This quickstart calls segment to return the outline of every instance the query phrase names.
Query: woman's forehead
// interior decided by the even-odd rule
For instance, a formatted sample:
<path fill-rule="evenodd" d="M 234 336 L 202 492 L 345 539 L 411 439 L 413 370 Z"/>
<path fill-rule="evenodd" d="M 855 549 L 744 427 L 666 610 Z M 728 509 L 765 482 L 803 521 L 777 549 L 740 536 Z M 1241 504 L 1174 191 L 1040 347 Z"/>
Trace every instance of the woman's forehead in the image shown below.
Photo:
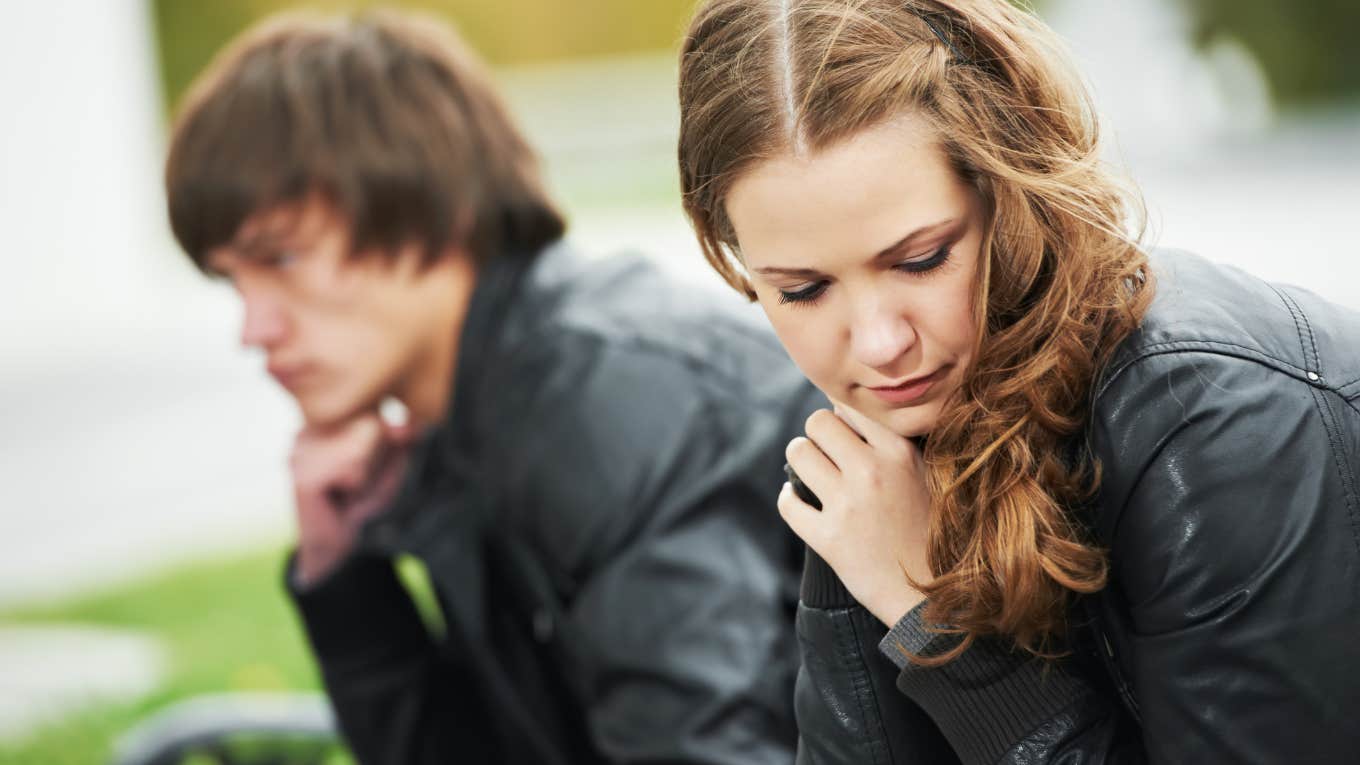
<path fill-rule="evenodd" d="M 728 196 L 726 207 L 748 267 L 812 267 L 795 261 L 821 260 L 837 254 L 862 260 L 896 244 L 916 230 L 968 216 L 971 190 L 957 178 L 939 142 L 913 124 L 894 121 L 862 132 L 824 150 L 804 156 L 784 155 L 760 163 L 737 180 Z"/>

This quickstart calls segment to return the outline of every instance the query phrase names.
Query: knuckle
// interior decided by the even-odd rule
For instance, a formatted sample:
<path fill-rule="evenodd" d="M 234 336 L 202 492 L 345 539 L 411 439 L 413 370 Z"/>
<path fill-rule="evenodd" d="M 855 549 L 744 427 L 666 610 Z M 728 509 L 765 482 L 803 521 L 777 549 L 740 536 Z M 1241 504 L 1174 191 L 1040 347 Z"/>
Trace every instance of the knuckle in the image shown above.
<path fill-rule="evenodd" d="M 375 445 L 382 440 L 383 433 L 380 419 L 375 416 L 364 417 L 359 423 L 356 434 L 356 440 L 365 445 Z"/>
<path fill-rule="evenodd" d="M 805 431 L 810 434 L 822 431 L 829 423 L 829 419 L 836 417 L 830 410 L 824 409 L 818 409 L 809 415 L 805 422 Z"/>

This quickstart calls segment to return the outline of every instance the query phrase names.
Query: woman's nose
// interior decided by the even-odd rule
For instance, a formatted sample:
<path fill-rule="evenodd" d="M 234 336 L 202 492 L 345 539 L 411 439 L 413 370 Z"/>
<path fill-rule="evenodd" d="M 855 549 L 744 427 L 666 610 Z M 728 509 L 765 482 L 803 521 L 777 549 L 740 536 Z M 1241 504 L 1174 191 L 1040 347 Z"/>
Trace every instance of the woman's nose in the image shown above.
<path fill-rule="evenodd" d="M 851 330 L 851 349 L 856 361 L 872 368 L 881 368 L 890 366 L 911 350 L 917 341 L 917 335 L 911 323 L 901 312 L 881 303 L 861 304 Z"/>

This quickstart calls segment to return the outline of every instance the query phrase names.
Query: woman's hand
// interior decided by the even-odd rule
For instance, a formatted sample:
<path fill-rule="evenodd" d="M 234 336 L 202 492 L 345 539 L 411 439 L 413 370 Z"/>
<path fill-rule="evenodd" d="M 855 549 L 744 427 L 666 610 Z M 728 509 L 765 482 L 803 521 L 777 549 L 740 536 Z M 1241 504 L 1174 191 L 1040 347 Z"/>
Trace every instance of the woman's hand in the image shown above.
<path fill-rule="evenodd" d="M 855 599 L 888 627 L 925 599 L 907 580 L 907 573 L 918 582 L 927 583 L 933 578 L 926 561 L 930 503 L 921 453 L 917 445 L 840 403 L 835 412 L 820 410 L 812 414 L 805 425 L 808 438 L 795 438 L 786 448 L 786 458 L 802 480 L 824 504 L 821 512 L 802 502 L 786 482 L 777 502 L 781 515 L 792 530 L 829 564 Z"/>

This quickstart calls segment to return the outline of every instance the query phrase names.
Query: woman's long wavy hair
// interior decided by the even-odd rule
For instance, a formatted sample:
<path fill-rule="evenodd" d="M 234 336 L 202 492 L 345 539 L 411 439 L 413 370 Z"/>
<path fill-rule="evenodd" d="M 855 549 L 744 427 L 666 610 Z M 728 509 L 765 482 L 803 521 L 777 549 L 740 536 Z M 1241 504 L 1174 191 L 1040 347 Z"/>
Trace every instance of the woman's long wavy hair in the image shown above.
<path fill-rule="evenodd" d="M 958 176 L 978 192 L 988 215 L 974 303 L 978 329 L 973 363 L 927 439 L 925 453 L 934 508 L 929 538 L 929 561 L 936 578 L 922 587 L 929 600 L 925 618 L 963 636 L 952 652 L 917 662 L 938 663 L 954 658 L 981 635 L 1000 634 L 1039 656 L 1056 652 L 1073 593 L 1092 593 L 1105 585 L 1108 561 L 1072 511 L 1090 499 L 1099 483 L 1099 467 L 1081 445 L 1095 379 L 1115 347 L 1139 325 L 1154 287 L 1140 246 L 1144 216 L 1140 196 L 1100 161 L 1097 118 L 1088 94 L 1055 35 L 1033 15 L 1002 0 L 707 0 L 692 21 L 681 56 L 679 161 L 685 208 L 708 261 L 734 288 L 755 299 L 723 201 L 735 180 L 761 161 L 793 153 L 812 154 L 905 112 L 926 118 Z"/>

